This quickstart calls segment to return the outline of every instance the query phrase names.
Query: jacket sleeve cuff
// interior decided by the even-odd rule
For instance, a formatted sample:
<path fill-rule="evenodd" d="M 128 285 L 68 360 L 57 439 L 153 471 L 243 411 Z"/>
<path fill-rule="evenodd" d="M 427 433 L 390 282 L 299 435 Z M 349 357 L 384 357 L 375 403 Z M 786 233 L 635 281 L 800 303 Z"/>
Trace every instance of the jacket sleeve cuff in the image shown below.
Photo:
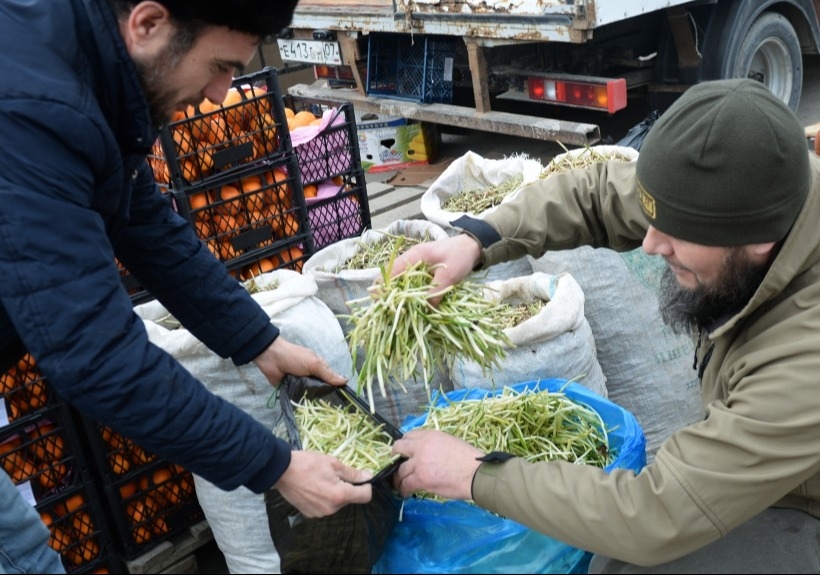
<path fill-rule="evenodd" d="M 277 445 L 268 463 L 255 475 L 248 480 L 245 485 L 249 490 L 257 494 L 265 492 L 275 485 L 290 465 L 291 457 L 291 447 L 287 442 L 280 438 L 274 438 Z"/>
<path fill-rule="evenodd" d="M 485 249 L 498 242 L 502 239 L 499 233 L 488 223 L 482 220 L 474 218 L 464 215 L 452 221 L 451 225 L 456 226 L 475 238 L 479 242 L 483 249 Z"/>
<path fill-rule="evenodd" d="M 232 356 L 232 360 L 235 365 L 243 365 L 249 363 L 271 345 L 275 339 L 279 336 L 279 329 L 273 323 L 268 323 L 265 327 L 244 346 L 237 353 Z"/>
<path fill-rule="evenodd" d="M 462 216 L 449 223 L 454 226 L 460 228 L 462 233 L 468 235 L 478 242 L 481 247 L 479 259 L 472 271 L 477 271 L 485 267 L 487 262 L 486 251 L 489 246 L 500 241 L 502 236 L 489 224 L 483 221 L 467 216 Z"/>

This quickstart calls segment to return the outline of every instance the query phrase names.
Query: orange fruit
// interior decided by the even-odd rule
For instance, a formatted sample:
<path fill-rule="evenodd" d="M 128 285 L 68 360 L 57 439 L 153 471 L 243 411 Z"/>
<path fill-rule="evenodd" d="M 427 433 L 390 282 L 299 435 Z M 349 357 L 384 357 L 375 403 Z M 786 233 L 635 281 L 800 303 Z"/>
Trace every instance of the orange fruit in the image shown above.
<path fill-rule="evenodd" d="M 162 535 L 169 532 L 170 528 L 167 523 L 163 517 L 159 516 L 154 521 L 152 526 L 152 530 L 155 535 Z"/>
<path fill-rule="evenodd" d="M 223 214 L 215 214 L 212 220 L 212 228 L 219 240 L 229 235 L 232 235 L 232 232 L 237 229 L 238 225 L 237 219 L 231 215 Z"/>
<path fill-rule="evenodd" d="M 78 493 L 66 499 L 64 503 L 66 508 L 67 512 L 72 513 L 76 511 L 82 507 L 86 503 L 81 493 Z"/>
<path fill-rule="evenodd" d="M 207 214 L 198 214 L 195 219 L 194 225 L 197 235 L 201 239 L 208 239 L 213 235 L 211 229 L 209 218 L 207 218 Z"/>
<path fill-rule="evenodd" d="M 190 205 L 190 209 L 193 211 L 201 210 L 208 206 L 211 202 L 209 192 L 204 191 L 190 194 L 188 197 Z"/>
<path fill-rule="evenodd" d="M 72 543 L 72 538 L 66 530 L 57 526 L 50 527 L 51 535 L 48 543 L 51 548 L 60 553 Z"/>
<path fill-rule="evenodd" d="M 144 465 L 154 460 L 156 457 L 154 454 L 147 451 L 142 448 L 138 445 L 132 444 L 129 449 L 132 463 L 138 466 Z"/>
<path fill-rule="evenodd" d="M 242 276 L 242 280 L 248 280 L 261 274 L 273 271 L 276 267 L 275 262 L 270 258 L 263 258 L 244 268 Z"/>
<path fill-rule="evenodd" d="M 284 107 L 284 110 L 286 118 L 292 118 L 296 115 L 293 109 L 288 107 Z"/>
<path fill-rule="evenodd" d="M 276 254 L 274 259 L 279 261 L 281 266 L 286 266 L 297 271 L 301 271 L 303 266 L 304 252 L 302 249 L 297 246 L 292 246 L 282 250 Z"/>
<path fill-rule="evenodd" d="M 296 218 L 293 214 L 286 212 L 277 217 L 273 218 L 271 222 L 274 234 L 281 238 L 286 238 L 296 234 L 299 230 L 298 222 Z"/>
<path fill-rule="evenodd" d="M 131 467 L 130 461 L 121 453 L 113 453 L 108 456 L 110 466 L 113 472 L 118 475 L 121 475 L 129 471 Z"/>
<path fill-rule="evenodd" d="M 317 196 L 318 191 L 318 187 L 314 184 L 307 184 L 303 186 L 304 198 L 313 198 Z"/>
<path fill-rule="evenodd" d="M 123 501 L 134 495 L 138 490 L 137 482 L 133 481 L 123 484 L 119 489 L 120 495 Z"/>
<path fill-rule="evenodd" d="M 233 105 L 237 104 L 245 100 L 243 96 L 239 89 L 233 87 L 229 89 L 220 105 L 224 108 Z"/>
<path fill-rule="evenodd" d="M 217 208 L 218 214 L 235 215 L 246 208 L 242 192 L 238 187 L 230 184 L 224 184 L 221 188 L 217 197 L 223 201 Z M 236 227 L 235 222 L 230 230 Z"/>
<path fill-rule="evenodd" d="M 64 463 L 59 463 L 52 467 L 51 466 L 44 468 L 38 478 L 39 484 L 46 490 L 57 488 L 68 474 L 68 468 Z"/>
<path fill-rule="evenodd" d="M 285 209 L 292 208 L 291 191 L 290 186 L 287 180 L 287 173 L 283 170 L 279 169 L 275 169 L 270 171 L 266 172 L 266 177 L 268 182 L 269 188 L 265 193 L 266 203 L 272 206 L 280 206 Z"/>
<path fill-rule="evenodd" d="M 98 557 L 100 549 L 97 543 L 92 539 L 86 539 L 79 542 L 79 544 L 72 548 L 66 551 L 65 555 L 70 561 L 76 565 L 81 565 L 92 561 Z"/>
<path fill-rule="evenodd" d="M 81 511 L 73 515 L 72 520 L 72 524 L 75 530 L 84 538 L 93 533 L 93 523 L 90 514 L 85 511 Z"/>
<path fill-rule="evenodd" d="M 37 473 L 37 469 L 34 464 L 30 461 L 20 452 L 11 452 L 3 460 L 3 466 L 15 484 L 18 484 L 31 478 Z"/>
<path fill-rule="evenodd" d="M 203 115 L 212 112 L 219 108 L 218 104 L 213 103 L 212 101 L 206 98 L 198 105 L 200 111 Z"/>
<path fill-rule="evenodd" d="M 311 112 L 304 110 L 296 113 L 293 118 L 289 118 L 289 127 L 291 124 L 295 127 L 302 127 L 310 125 L 310 123 L 317 119 L 315 115 Z"/>
<path fill-rule="evenodd" d="M 187 157 L 194 154 L 196 150 L 196 145 L 193 136 L 187 127 L 183 125 L 173 127 L 172 135 L 176 148 L 177 153 L 180 158 Z"/>
<path fill-rule="evenodd" d="M 140 525 L 132 530 L 132 535 L 137 545 L 142 545 L 146 543 L 151 539 L 153 534 L 152 530 L 148 527 L 144 525 Z"/>
<path fill-rule="evenodd" d="M 207 136 L 207 142 L 211 145 L 215 146 L 230 139 L 230 135 L 227 121 L 222 115 L 217 114 L 210 116 L 210 124 Z"/>

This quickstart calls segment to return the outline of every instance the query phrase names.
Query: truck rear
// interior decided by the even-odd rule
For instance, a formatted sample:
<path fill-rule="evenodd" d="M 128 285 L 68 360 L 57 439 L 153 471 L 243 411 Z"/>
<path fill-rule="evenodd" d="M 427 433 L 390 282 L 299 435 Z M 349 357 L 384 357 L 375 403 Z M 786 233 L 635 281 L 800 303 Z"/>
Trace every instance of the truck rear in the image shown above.
<path fill-rule="evenodd" d="M 523 0 L 511 2 L 492 0 L 300 0 L 291 24 L 276 40 L 283 62 L 314 65 L 316 82 L 291 86 L 290 94 L 326 102 L 352 101 L 356 109 L 440 124 L 588 146 L 601 140 L 601 127 L 623 115 L 662 110 L 691 85 L 704 80 L 747 76 L 761 81 L 796 111 L 802 87 L 803 54 L 817 54 L 820 41 L 816 3 L 809 0 L 709 0 L 687 1 L 655 0 Z"/>

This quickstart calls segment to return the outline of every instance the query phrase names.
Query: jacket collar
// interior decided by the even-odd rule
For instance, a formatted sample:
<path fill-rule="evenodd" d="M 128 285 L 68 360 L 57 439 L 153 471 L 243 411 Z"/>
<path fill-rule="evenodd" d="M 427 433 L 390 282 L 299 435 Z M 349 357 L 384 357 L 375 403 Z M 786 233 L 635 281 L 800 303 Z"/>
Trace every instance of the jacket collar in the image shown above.
<path fill-rule="evenodd" d="M 812 184 L 803 207 L 791 230 L 785 239 L 760 286 L 746 306 L 709 335 L 712 339 L 721 336 L 733 328 L 740 321 L 749 316 L 765 304 L 775 299 L 798 277 L 820 262 L 820 226 L 816 225 L 820 217 L 820 157 L 809 152 Z"/>
<path fill-rule="evenodd" d="M 78 11 L 78 35 L 81 45 L 93 67 L 95 93 L 103 113 L 117 140 L 123 153 L 147 154 L 158 135 L 158 129 L 152 125 L 147 101 L 137 71 L 124 43 L 113 11 L 105 0 L 79 0 L 82 9 Z"/>

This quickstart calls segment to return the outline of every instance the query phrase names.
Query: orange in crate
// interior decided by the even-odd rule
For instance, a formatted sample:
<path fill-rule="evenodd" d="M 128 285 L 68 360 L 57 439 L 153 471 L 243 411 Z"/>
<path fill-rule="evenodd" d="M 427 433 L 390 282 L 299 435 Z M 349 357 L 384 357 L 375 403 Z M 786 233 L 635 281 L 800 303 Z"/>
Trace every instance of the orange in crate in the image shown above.
<path fill-rule="evenodd" d="M 216 208 L 217 213 L 230 216 L 234 216 L 244 209 L 244 198 L 240 189 L 232 184 L 225 184 L 220 188 L 219 192 L 216 196 L 221 202 Z M 234 221 L 234 228 L 236 224 Z"/>
<path fill-rule="evenodd" d="M 244 281 L 250 280 L 259 275 L 270 272 L 276 269 L 276 265 L 271 258 L 264 258 L 259 260 L 259 261 L 244 267 L 240 278 Z"/>
<path fill-rule="evenodd" d="M 118 475 L 122 475 L 126 473 L 130 470 L 131 466 L 130 460 L 121 453 L 111 453 L 108 457 L 109 464 L 113 472 Z"/>
<path fill-rule="evenodd" d="M 61 553 L 71 545 L 73 538 L 69 531 L 59 526 L 51 526 L 50 531 L 51 535 L 48 543 L 50 547 L 59 553 Z"/>
<path fill-rule="evenodd" d="M 274 261 L 278 260 L 279 264 L 276 267 L 289 267 L 301 272 L 303 265 L 304 251 L 297 246 L 291 246 L 280 251 L 273 257 Z"/>
<path fill-rule="evenodd" d="M 290 186 L 287 180 L 287 173 L 283 170 L 279 169 L 275 169 L 264 173 L 268 184 L 270 186 L 265 195 L 266 202 L 270 205 L 277 205 L 289 210 L 292 206 L 292 198 Z"/>
<path fill-rule="evenodd" d="M 100 552 L 99 546 L 92 538 L 85 538 L 65 551 L 64 555 L 68 558 L 69 561 L 78 566 L 92 561 L 98 557 Z"/>
<path fill-rule="evenodd" d="M 275 235 L 280 238 L 288 238 L 298 233 L 299 229 L 298 221 L 292 213 L 284 213 L 272 219 L 271 224 Z"/>

